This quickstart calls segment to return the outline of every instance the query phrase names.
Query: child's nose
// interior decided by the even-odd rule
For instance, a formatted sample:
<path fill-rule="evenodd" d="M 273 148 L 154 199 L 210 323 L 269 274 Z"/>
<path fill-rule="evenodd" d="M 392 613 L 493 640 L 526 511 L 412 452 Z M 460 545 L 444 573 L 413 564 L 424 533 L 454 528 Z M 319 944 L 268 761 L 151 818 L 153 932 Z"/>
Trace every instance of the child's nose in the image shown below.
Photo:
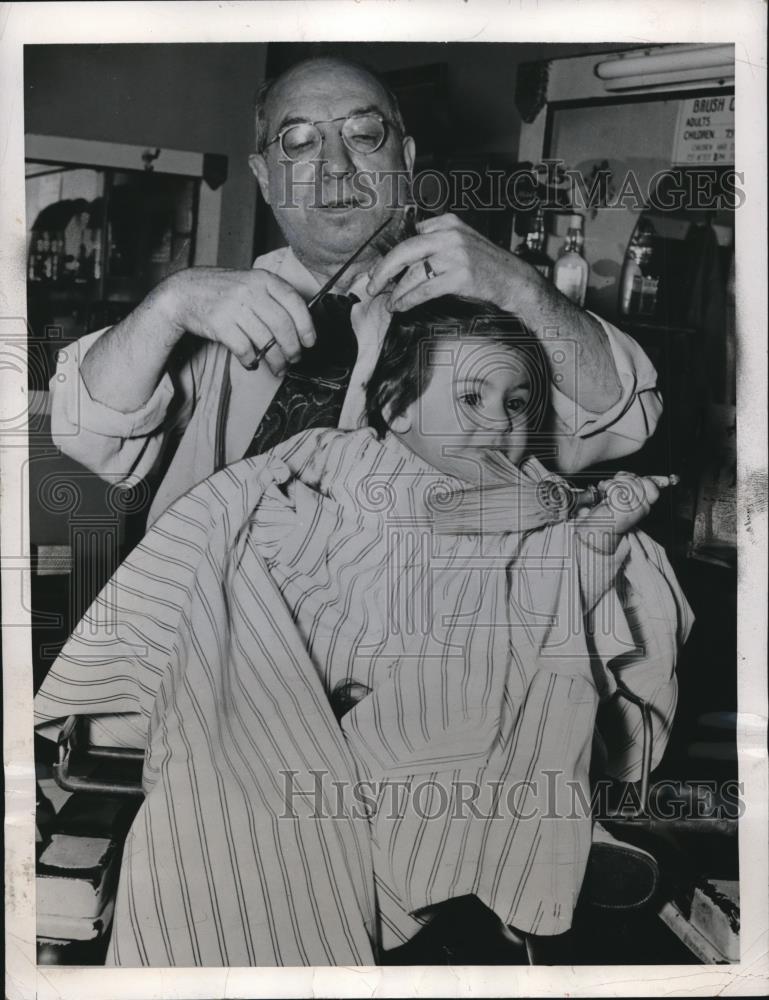
<path fill-rule="evenodd" d="M 489 401 L 475 413 L 475 421 L 479 429 L 488 436 L 500 437 L 506 435 L 512 429 L 514 416 L 503 402 L 499 403 Z"/>
<path fill-rule="evenodd" d="M 508 407 L 505 400 L 498 400 L 491 406 L 489 415 L 494 425 L 494 429 L 500 431 L 509 430 L 512 426 L 514 415 Z"/>

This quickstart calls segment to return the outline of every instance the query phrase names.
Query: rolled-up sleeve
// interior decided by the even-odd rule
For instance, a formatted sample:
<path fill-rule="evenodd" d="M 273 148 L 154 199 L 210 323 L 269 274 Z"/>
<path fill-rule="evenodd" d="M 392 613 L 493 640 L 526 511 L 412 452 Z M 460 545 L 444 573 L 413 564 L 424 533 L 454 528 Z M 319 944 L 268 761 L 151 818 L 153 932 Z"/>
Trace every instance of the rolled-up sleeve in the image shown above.
<path fill-rule="evenodd" d="M 143 406 L 126 414 L 92 398 L 80 373 L 81 360 L 104 329 L 83 337 L 60 351 L 56 371 L 49 384 L 51 396 L 51 433 L 53 441 L 62 452 L 104 478 L 135 481 L 141 479 L 149 473 L 158 457 L 164 441 L 164 421 L 174 394 L 173 382 L 168 374 L 164 375 L 151 396 Z"/>
<path fill-rule="evenodd" d="M 639 450 L 654 431 L 662 411 L 662 400 L 657 385 L 657 373 L 643 350 L 633 339 L 599 317 L 594 316 L 606 333 L 611 350 L 620 386 L 620 396 L 616 403 L 603 413 L 593 413 L 582 408 L 576 401 L 553 384 L 551 388 L 552 427 L 558 452 L 554 462 L 561 471 L 573 472 L 597 463 L 621 457 Z"/>

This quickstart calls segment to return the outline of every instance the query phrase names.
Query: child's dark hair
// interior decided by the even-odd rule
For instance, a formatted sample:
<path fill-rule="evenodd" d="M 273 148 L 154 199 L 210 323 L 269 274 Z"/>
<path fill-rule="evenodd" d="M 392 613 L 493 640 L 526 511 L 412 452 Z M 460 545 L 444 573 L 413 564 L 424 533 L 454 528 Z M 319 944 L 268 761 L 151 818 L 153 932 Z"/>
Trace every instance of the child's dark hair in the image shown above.
<path fill-rule="evenodd" d="M 529 428 L 535 431 L 541 428 L 549 399 L 549 372 L 547 359 L 541 345 L 516 316 L 484 301 L 447 295 L 429 301 L 402 313 L 395 313 L 387 330 L 377 364 L 367 386 L 366 401 L 366 419 L 382 438 L 387 431 L 389 422 L 401 414 L 427 390 L 432 374 L 427 345 L 439 337 L 485 337 L 524 355 L 532 384 L 532 395 L 529 410 Z"/>

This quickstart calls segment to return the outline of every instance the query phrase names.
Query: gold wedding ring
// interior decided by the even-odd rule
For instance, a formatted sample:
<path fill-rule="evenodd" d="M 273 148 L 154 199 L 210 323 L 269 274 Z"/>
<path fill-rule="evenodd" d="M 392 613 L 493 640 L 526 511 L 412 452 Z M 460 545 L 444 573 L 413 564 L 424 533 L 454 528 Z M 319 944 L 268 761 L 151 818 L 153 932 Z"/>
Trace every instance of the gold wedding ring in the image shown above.
<path fill-rule="evenodd" d="M 427 278 L 431 279 L 435 277 L 436 273 L 430 263 L 429 259 L 424 259 L 423 264 L 425 273 Z"/>

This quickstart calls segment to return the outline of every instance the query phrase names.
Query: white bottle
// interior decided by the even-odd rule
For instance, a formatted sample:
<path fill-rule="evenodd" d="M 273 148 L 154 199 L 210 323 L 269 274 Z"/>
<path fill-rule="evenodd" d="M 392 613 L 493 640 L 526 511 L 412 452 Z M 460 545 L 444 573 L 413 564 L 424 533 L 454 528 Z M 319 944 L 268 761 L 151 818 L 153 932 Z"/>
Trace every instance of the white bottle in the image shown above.
<path fill-rule="evenodd" d="M 565 242 L 559 257 L 554 266 L 553 279 L 555 286 L 568 298 L 581 307 L 584 306 L 589 274 L 589 266 L 583 255 L 584 238 L 583 233 L 583 220 L 581 215 L 575 214 L 569 217 L 569 226 Z"/>

